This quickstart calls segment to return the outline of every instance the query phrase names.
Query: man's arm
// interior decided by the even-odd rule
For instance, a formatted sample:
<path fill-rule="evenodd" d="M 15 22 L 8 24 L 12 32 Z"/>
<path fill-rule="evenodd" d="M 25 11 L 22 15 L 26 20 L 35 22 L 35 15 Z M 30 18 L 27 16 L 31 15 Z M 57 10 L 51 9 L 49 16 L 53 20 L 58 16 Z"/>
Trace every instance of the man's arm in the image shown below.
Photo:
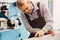
<path fill-rule="evenodd" d="M 42 15 L 44 18 L 46 22 L 46 24 L 43 28 L 44 31 L 47 32 L 48 32 L 48 31 L 53 29 L 53 21 L 52 16 L 49 10 L 48 11 L 48 6 L 44 4 L 42 4 L 42 10 L 41 8 L 42 12 Z"/>
<path fill-rule="evenodd" d="M 44 35 L 44 34 L 49 32 L 53 37 L 55 35 L 55 32 L 51 29 L 53 29 L 53 20 L 51 15 L 49 11 L 47 6 L 46 5 L 42 3 L 42 5 L 40 2 L 40 8 L 41 16 L 44 17 L 46 24 L 42 29 L 36 32 L 35 37 L 40 37 Z M 51 32 L 51 30 L 52 30 L 52 31 Z"/>
<path fill-rule="evenodd" d="M 41 29 L 39 28 L 33 28 L 29 25 L 28 21 L 23 13 L 21 13 L 21 16 L 23 23 L 28 31 L 31 33 L 35 33 L 39 30 Z"/>

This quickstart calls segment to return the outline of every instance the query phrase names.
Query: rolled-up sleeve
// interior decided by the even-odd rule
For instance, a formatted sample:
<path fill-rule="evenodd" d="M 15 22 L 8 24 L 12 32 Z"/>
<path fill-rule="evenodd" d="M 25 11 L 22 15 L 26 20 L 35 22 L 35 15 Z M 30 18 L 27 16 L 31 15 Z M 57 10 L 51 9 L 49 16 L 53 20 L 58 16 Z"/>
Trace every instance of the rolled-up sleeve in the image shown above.
<path fill-rule="evenodd" d="M 46 24 L 43 28 L 44 31 L 45 29 L 45 32 L 49 32 L 48 31 L 53 29 L 53 19 L 51 14 L 49 10 L 47 5 L 43 4 L 42 7 L 42 15 L 44 18 L 46 22 Z"/>

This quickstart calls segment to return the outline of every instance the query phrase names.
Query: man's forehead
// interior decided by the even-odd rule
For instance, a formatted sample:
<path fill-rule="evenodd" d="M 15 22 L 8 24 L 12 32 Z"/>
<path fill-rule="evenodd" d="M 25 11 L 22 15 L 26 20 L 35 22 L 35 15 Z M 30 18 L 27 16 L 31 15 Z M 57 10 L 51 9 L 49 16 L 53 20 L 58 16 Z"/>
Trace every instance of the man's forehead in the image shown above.
<path fill-rule="evenodd" d="M 26 8 L 28 6 L 24 5 L 21 7 L 22 10 Z"/>
<path fill-rule="evenodd" d="M 18 2 L 28 3 L 27 2 L 29 1 L 27 0 L 18 0 Z"/>

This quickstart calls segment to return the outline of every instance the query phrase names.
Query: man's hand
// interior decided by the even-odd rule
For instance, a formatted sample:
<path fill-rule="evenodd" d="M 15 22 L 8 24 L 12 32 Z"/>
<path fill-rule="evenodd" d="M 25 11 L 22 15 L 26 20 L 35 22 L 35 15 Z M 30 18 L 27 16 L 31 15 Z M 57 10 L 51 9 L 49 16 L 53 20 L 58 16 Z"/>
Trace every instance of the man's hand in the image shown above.
<path fill-rule="evenodd" d="M 40 37 L 44 35 L 44 31 L 43 30 L 39 30 L 35 35 L 35 37 Z"/>
<path fill-rule="evenodd" d="M 35 37 L 40 37 L 44 35 L 45 33 L 44 30 L 39 30 L 35 35 Z M 51 34 L 53 37 L 55 34 L 56 33 L 52 30 L 48 31 L 46 34 Z"/>
<path fill-rule="evenodd" d="M 52 30 L 51 30 L 47 32 L 47 34 L 51 34 L 53 37 L 55 34 L 56 33 Z"/>

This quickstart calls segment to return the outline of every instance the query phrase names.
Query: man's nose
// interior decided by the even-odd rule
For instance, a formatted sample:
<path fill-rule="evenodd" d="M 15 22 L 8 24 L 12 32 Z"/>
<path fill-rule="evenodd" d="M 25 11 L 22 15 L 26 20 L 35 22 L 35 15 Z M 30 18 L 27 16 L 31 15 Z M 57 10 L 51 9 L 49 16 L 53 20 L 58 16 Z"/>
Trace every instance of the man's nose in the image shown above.
<path fill-rule="evenodd" d="M 25 12 L 28 12 L 28 10 L 25 10 Z"/>

